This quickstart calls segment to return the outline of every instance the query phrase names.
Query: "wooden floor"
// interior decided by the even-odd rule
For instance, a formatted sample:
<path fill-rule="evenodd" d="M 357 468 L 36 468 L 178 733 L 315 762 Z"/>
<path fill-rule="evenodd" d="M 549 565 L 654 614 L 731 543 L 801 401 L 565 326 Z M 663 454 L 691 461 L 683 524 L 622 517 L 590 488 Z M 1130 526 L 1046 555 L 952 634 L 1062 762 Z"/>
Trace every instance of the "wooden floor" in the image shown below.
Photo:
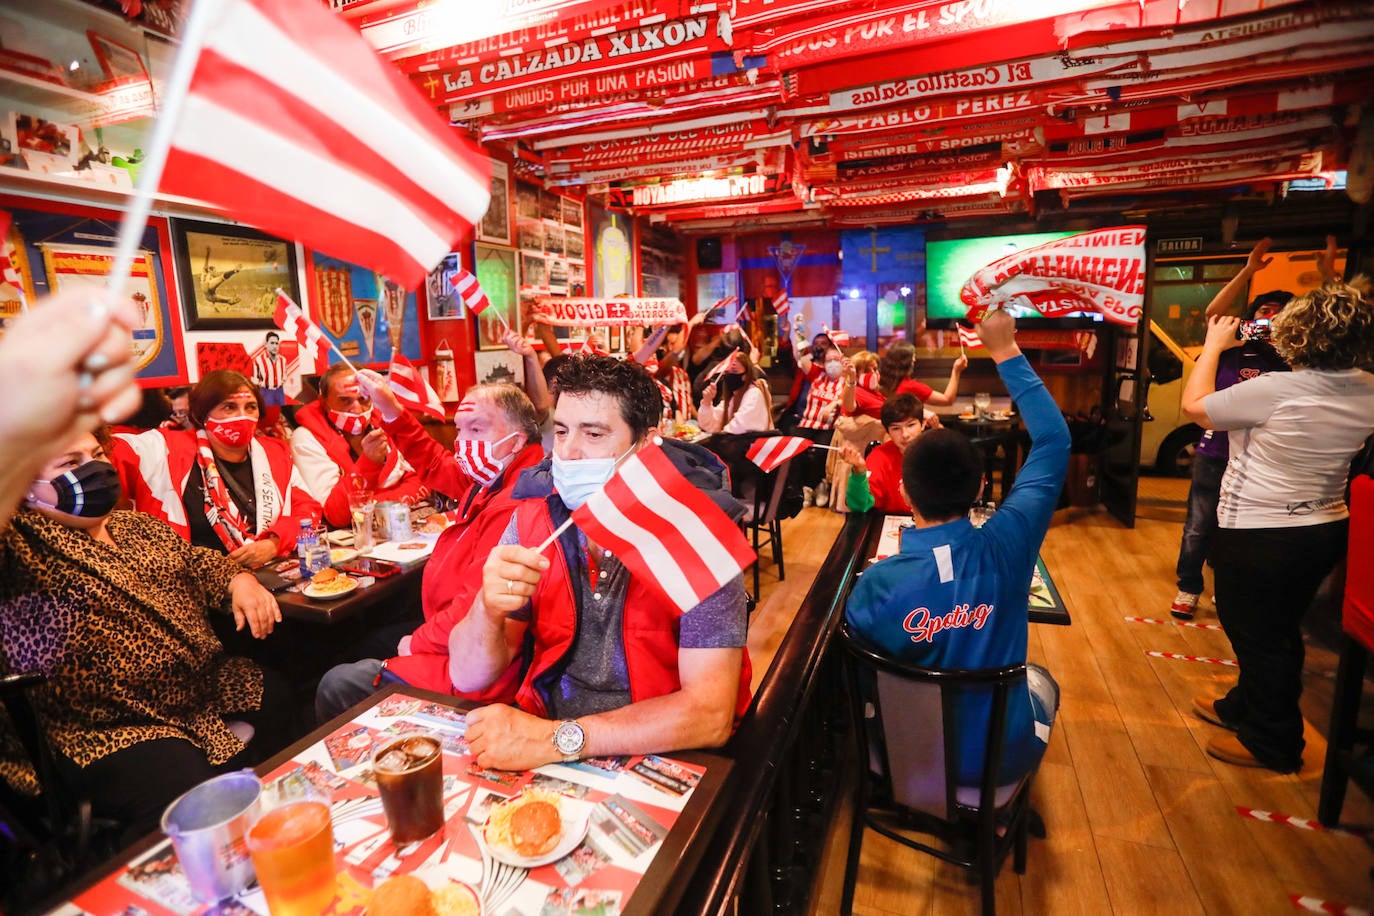
<path fill-rule="evenodd" d="M 1241 807 L 1314 822 L 1336 659 L 1328 650 L 1309 645 L 1303 706 L 1309 724 L 1304 769 L 1294 776 L 1234 767 L 1207 757 L 1204 744 L 1219 731 L 1190 713 L 1193 696 L 1226 689 L 1235 671 L 1215 664 L 1149 657 L 1147 651 L 1229 659 L 1230 646 L 1222 631 L 1174 625 L 1167 611 L 1175 590 L 1173 570 L 1183 514 L 1186 481 L 1143 479 L 1138 525 L 1128 530 L 1102 512 L 1060 510 L 1042 552 L 1074 618 L 1072 627 L 1030 626 L 1030 659 L 1049 667 L 1062 688 L 1061 710 L 1031 796 L 1048 827 L 1048 840 L 1032 840 L 1025 875 L 1005 867 L 997 883 L 998 913 L 1179 914 L 1283 914 L 1304 909 L 1352 914 L 1374 907 L 1373 853 L 1357 828 L 1374 828 L 1374 805 L 1356 789 L 1350 789 L 1342 821 L 1357 833 L 1334 833 L 1242 816 Z M 960 871 L 868 832 L 864 845 L 854 911 L 863 914 L 977 914 L 979 897 Z M 842 522 L 842 517 L 813 507 L 783 524 L 788 578 L 779 584 L 771 564 L 765 564 L 761 602 L 751 625 L 750 644 L 757 684 Z M 849 826 L 847 804 L 834 821 L 812 899 L 813 914 L 838 913 Z M 1195 622 L 1216 623 L 1209 590 Z M 1131 616 L 1167 621 L 1160 623 L 1131 622 Z"/>

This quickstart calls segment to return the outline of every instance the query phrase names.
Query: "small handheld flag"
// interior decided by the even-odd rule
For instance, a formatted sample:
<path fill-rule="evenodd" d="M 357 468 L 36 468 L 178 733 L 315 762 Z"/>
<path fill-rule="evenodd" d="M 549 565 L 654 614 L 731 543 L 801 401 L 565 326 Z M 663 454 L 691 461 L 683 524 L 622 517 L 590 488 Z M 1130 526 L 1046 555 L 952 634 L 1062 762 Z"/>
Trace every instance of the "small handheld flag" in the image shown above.
<path fill-rule="evenodd" d="M 401 354 L 394 351 L 388 375 L 388 386 L 404 406 L 413 410 L 417 410 L 440 420 L 445 419 L 442 403 L 437 393 L 420 371 Z"/>
<path fill-rule="evenodd" d="M 657 585 L 681 611 L 688 612 L 739 574 L 756 558 L 743 533 L 722 509 L 678 471 L 660 445 L 647 444 L 626 458 L 606 485 L 572 513 L 572 521 L 582 529 L 588 539 L 613 552 L 637 579 Z"/>
<path fill-rule="evenodd" d="M 787 292 L 784 291 L 779 293 L 777 297 L 773 299 L 772 304 L 773 309 L 776 315 L 780 317 L 786 315 L 790 307 L 790 301 Z"/>
<path fill-rule="evenodd" d="M 480 285 L 475 275 L 460 268 L 453 276 L 451 281 L 453 286 L 468 309 L 475 315 L 479 315 L 491 305 L 490 301 Z"/>
<path fill-rule="evenodd" d="M 789 459 L 804 452 L 814 444 L 811 440 L 803 437 L 783 436 L 759 438 L 747 451 L 746 457 L 765 472 L 770 472 Z"/>
<path fill-rule="evenodd" d="M 961 348 L 978 349 L 984 346 L 980 336 L 975 328 L 967 327 L 961 322 L 957 326 Z"/>
<path fill-rule="evenodd" d="M 318 366 L 326 352 L 324 335 L 297 304 L 282 292 L 278 291 L 277 306 L 274 315 L 274 322 L 278 328 L 296 340 L 301 349 L 302 354 L 309 354 L 311 365 Z"/>

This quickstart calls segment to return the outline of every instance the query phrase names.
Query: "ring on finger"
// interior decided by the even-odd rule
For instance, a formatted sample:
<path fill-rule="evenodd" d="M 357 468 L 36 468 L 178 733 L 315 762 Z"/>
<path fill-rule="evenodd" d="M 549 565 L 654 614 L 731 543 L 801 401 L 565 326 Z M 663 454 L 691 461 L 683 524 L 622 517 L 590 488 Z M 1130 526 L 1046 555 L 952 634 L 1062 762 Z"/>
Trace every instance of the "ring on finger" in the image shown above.
<path fill-rule="evenodd" d="M 509 594 L 515 594 L 515 580 L 506 579 L 506 592 Z"/>

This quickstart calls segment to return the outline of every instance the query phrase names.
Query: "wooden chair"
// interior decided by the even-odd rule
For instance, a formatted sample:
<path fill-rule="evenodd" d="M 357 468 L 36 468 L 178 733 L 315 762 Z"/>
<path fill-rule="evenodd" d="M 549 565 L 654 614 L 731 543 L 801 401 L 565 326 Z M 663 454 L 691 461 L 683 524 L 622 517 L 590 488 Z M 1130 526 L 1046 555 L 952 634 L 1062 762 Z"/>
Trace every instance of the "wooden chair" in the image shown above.
<path fill-rule="evenodd" d="M 890 839 L 974 873 L 981 888 L 982 912 L 988 916 L 995 914 L 995 879 L 1008 852 L 1013 851 L 1015 872 L 1024 874 L 1028 827 L 1039 819 L 1028 805 L 1033 772 L 1002 786 L 999 778 L 1009 697 L 1014 689 L 1025 690 L 1026 665 L 1020 664 L 995 669 L 944 671 L 911 666 L 876 653 L 844 626 L 841 637 L 860 766 L 840 912 L 851 913 L 863 838 L 869 828 Z M 961 786 L 958 782 L 958 741 L 957 696 L 965 690 L 989 691 L 992 699 L 984 743 L 981 785 Z M 919 841 L 905 833 L 914 832 L 940 840 L 942 847 Z"/>
<path fill-rule="evenodd" d="M 744 464 L 746 469 L 735 481 L 736 493 L 746 496 L 746 513 L 741 521 L 750 536 L 753 549 L 758 555 L 753 565 L 753 596 L 759 596 L 761 551 L 764 546 L 770 548 L 772 559 L 778 570 L 779 581 L 785 580 L 785 566 L 779 510 L 793 459 L 789 459 L 768 473 L 749 463 Z"/>

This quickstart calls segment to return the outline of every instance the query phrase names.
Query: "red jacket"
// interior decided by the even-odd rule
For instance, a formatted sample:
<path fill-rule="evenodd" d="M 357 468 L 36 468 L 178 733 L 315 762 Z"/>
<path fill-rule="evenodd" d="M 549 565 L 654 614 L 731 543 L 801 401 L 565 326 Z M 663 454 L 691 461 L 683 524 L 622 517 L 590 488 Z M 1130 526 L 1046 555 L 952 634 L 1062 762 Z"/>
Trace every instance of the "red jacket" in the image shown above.
<path fill-rule="evenodd" d="M 348 441 L 326 418 L 322 400 L 317 400 L 298 409 L 295 420 L 299 427 L 292 435 L 292 450 L 303 477 L 315 498 L 323 501 L 324 518 L 334 527 L 348 527 L 351 523 L 350 495 L 353 491 L 352 477 L 359 476 L 374 493 L 378 501 L 393 500 L 412 503 L 427 495 L 427 490 L 419 476 L 403 462 L 398 448 L 391 449 L 383 463 L 379 464 L 363 454 L 354 459 Z M 374 414 L 373 426 L 378 425 Z"/>
<path fill-rule="evenodd" d="M 631 576 L 625 600 L 622 636 L 632 703 L 680 691 L 678 625 L 682 612 L 659 591 Z M 532 657 L 515 700 L 527 712 L 547 718 L 548 712 L 536 684 L 540 676 L 559 670 L 573 647 L 576 631 L 576 605 L 563 540 L 555 541 L 556 554 L 531 599 L 535 608 L 530 625 L 533 634 Z M 531 497 L 518 500 L 516 515 L 520 544 L 541 544 L 554 530 L 546 498 Z M 736 723 L 747 709 L 751 698 L 751 668 L 747 648 L 743 652 L 735 718 Z"/>
<path fill-rule="evenodd" d="M 380 423 L 406 460 L 415 470 L 420 480 L 431 489 L 459 502 L 459 521 L 469 520 L 480 507 L 471 510 L 467 508 L 475 499 L 480 489 L 462 469 L 452 451 L 445 448 L 429 434 L 418 420 L 408 412 L 403 412 L 397 419 Z"/>
<path fill-rule="evenodd" d="M 491 487 L 477 489 L 467 507 L 467 519 L 450 525 L 440 536 L 426 566 L 422 581 L 422 609 L 426 620 L 411 636 L 410 655 L 387 659 L 387 668 L 408 684 L 485 703 L 513 701 L 525 662 L 518 650 L 510 668 L 488 688 L 474 693 L 460 693 L 453 688 L 449 672 L 449 635 L 453 627 L 467 615 L 481 583 L 481 569 L 492 548 L 497 546 L 516 506 L 510 492 L 521 472 L 544 459 L 539 441 L 523 448 Z"/>
<path fill-rule="evenodd" d="M 197 438 L 194 430 L 159 430 L 116 436 L 110 458 L 119 473 L 124 491 L 135 509 L 165 520 L 182 538 L 190 540 L 189 525 L 182 499 L 190 472 L 200 473 L 196 465 Z M 306 489 L 293 463 L 290 449 L 282 440 L 255 436 L 250 447 L 258 515 L 252 529 L 259 534 L 277 534 L 280 557 L 294 552 L 300 519 L 318 519 L 322 510 Z"/>

